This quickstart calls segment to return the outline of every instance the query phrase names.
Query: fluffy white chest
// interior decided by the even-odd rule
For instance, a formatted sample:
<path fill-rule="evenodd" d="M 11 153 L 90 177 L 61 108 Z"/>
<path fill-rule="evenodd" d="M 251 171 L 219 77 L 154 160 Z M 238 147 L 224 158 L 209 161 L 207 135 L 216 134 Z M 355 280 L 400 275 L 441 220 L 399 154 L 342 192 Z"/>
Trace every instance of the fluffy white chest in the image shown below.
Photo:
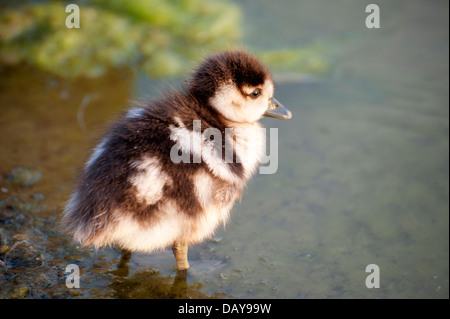
<path fill-rule="evenodd" d="M 201 129 L 196 129 L 200 124 L 193 123 L 194 130 L 189 130 L 179 120 L 180 127 L 170 126 L 171 133 L 170 138 L 176 143 L 171 152 L 171 157 L 175 163 L 186 160 L 190 162 L 190 155 L 194 157 L 194 162 L 204 162 L 214 175 L 229 182 L 241 185 L 247 181 L 255 171 L 259 164 L 265 152 L 265 132 L 259 123 L 249 124 L 231 128 L 226 128 L 223 135 L 218 129 L 211 128 L 205 129 L 202 134 Z M 229 164 L 240 163 L 243 167 L 244 177 L 234 174 Z M 188 156 L 182 158 L 178 158 L 179 151 Z M 221 142 L 224 137 L 225 143 Z"/>
<path fill-rule="evenodd" d="M 241 162 L 244 167 L 244 170 L 246 179 L 250 178 L 258 167 L 265 152 L 266 141 L 265 136 L 265 129 L 258 124 L 249 125 L 245 127 L 234 128 L 233 130 L 236 156 L 237 162 Z"/>

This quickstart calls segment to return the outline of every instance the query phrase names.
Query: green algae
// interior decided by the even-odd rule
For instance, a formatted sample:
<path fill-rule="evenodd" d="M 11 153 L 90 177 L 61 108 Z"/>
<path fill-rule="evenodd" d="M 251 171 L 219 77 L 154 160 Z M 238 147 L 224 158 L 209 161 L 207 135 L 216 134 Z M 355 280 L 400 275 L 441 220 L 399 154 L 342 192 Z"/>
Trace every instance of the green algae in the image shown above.
<path fill-rule="evenodd" d="M 79 5 L 80 21 L 80 28 L 68 28 L 65 23 L 71 11 L 66 12 L 66 4 L 62 2 L 46 2 L 3 9 L 0 15 L 0 63 L 6 65 L 15 65 L 25 62 L 63 77 L 97 77 L 105 74 L 109 69 L 127 67 L 137 70 L 141 70 L 151 77 L 164 78 L 183 75 L 193 67 L 193 61 L 198 62 L 208 54 L 216 51 L 236 48 L 248 48 L 243 43 L 242 11 L 238 5 L 226 0 L 186 0 L 180 1 L 146 0 L 131 1 L 117 0 L 91 0 Z M 275 71 L 284 71 L 313 74 L 323 73 L 330 66 L 324 50 L 316 45 L 306 47 L 270 49 L 254 49 L 257 55 Z"/>
<path fill-rule="evenodd" d="M 0 14 L 0 27 L 2 31 L 0 38 L 0 62 L 10 65 L 25 62 L 36 65 L 43 69 L 65 77 L 87 76 L 94 77 L 102 75 L 110 68 L 132 67 L 143 68 L 149 75 L 157 77 L 174 75 L 186 70 L 186 62 L 208 50 L 220 48 L 239 39 L 239 9 L 234 5 L 224 1 L 194 0 L 177 1 L 147 0 L 130 1 L 116 0 L 111 1 L 93 0 L 79 5 L 80 17 L 80 28 L 67 28 L 65 22 L 70 13 L 66 13 L 66 4 L 62 2 L 47 2 L 4 9 Z M 167 67 L 161 68 L 161 64 Z"/>

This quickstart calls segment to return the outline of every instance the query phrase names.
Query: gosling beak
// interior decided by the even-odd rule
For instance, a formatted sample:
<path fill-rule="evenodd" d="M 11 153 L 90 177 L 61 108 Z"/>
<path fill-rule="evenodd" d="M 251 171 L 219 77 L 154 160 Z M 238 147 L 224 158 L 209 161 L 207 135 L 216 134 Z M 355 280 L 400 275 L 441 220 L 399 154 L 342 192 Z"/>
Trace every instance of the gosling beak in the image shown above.
<path fill-rule="evenodd" d="M 262 115 L 266 117 L 271 117 L 284 120 L 289 119 L 292 117 L 292 113 L 279 102 L 274 98 L 269 99 L 269 106 L 265 113 Z"/>

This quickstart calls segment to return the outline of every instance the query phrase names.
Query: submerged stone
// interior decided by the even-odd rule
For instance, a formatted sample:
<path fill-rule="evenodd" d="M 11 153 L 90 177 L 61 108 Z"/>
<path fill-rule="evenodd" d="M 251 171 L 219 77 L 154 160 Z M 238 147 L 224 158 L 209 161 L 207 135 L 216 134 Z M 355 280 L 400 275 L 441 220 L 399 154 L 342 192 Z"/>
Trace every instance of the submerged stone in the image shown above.
<path fill-rule="evenodd" d="M 32 193 L 30 196 L 31 199 L 36 201 L 40 201 L 45 199 L 45 196 L 41 193 Z"/>
<path fill-rule="evenodd" d="M 10 297 L 10 298 L 15 299 L 20 299 L 24 298 L 28 295 L 29 291 L 29 289 L 28 287 L 23 285 L 24 286 L 20 286 L 16 288 L 15 288 Z"/>
<path fill-rule="evenodd" d="M 19 184 L 24 187 L 27 187 L 32 185 L 42 178 L 42 174 L 38 171 L 37 170 L 25 167 L 18 166 L 13 168 L 9 174 L 8 172 L 5 176 L 6 179 L 13 183 L 18 184 Z"/>
<path fill-rule="evenodd" d="M 36 266 L 42 264 L 41 255 L 37 249 L 32 245 L 30 241 L 26 240 L 20 240 L 13 244 L 10 248 L 5 255 L 6 259 L 13 267 L 24 266 Z"/>
<path fill-rule="evenodd" d="M 44 204 L 40 204 L 32 202 L 25 202 L 21 200 L 16 196 L 12 196 L 0 201 L 0 210 L 5 208 L 13 211 L 17 213 L 29 213 L 27 212 L 36 213 L 41 212 L 47 209 L 49 207 Z M 17 220 L 24 219 L 19 215 L 14 215 L 14 219 Z M 8 216 L 6 212 L 2 212 L 4 217 Z"/>

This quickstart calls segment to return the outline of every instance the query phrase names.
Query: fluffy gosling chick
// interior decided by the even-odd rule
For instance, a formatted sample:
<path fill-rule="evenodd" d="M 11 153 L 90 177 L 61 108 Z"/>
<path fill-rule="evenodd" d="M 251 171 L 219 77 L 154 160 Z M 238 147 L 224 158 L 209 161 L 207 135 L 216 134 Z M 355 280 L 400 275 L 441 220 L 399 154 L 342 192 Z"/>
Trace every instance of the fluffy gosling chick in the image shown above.
<path fill-rule="evenodd" d="M 133 108 L 110 127 L 81 172 L 76 189 L 66 206 L 62 220 L 65 229 L 84 246 L 92 245 L 97 248 L 113 243 L 131 251 L 150 252 L 172 246 L 179 270 L 189 268 L 187 256 L 188 245 L 198 243 L 211 236 L 216 228 L 228 220 L 231 208 L 248 180 L 255 172 L 264 153 L 265 136 L 258 121 L 264 115 L 288 120 L 292 114 L 273 98 L 274 86 L 270 73 L 257 59 L 244 52 L 222 52 L 209 57 L 196 70 L 184 90 L 172 92 L 144 106 Z"/>

